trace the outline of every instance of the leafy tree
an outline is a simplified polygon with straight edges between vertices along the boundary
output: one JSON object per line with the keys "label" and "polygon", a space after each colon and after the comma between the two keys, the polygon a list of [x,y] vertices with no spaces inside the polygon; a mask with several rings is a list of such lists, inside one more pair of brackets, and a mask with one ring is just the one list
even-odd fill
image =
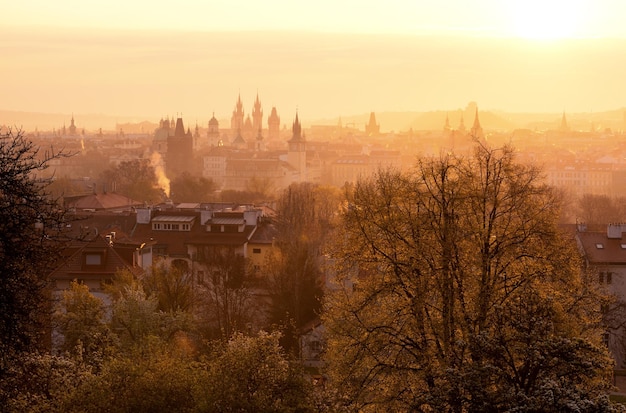
{"label": "leafy tree", "polygon": [[215,196],[214,193],[218,186],[210,179],[203,177],[194,177],[188,172],[184,172],[180,175],[172,180],[170,187],[171,191],[171,198],[176,202],[209,202],[213,200]]}
{"label": "leafy tree", "polygon": [[274,180],[270,178],[265,178],[254,176],[246,182],[246,192],[253,194],[258,194],[260,198],[265,200],[274,198],[275,190],[276,192],[275,184]]}
{"label": "leafy tree", "polygon": [[263,193],[258,192],[254,191],[242,191],[226,189],[227,190],[222,190],[219,196],[221,202],[234,202],[247,204],[268,201],[268,197]]}
{"label": "leafy tree", "polygon": [[332,252],[337,261],[338,289],[327,298],[324,320],[328,331],[328,357],[331,381],[353,408],[368,411],[502,412],[507,411],[610,411],[607,394],[611,362],[606,348],[600,343],[600,294],[583,274],[574,243],[557,228],[560,203],[552,190],[540,183],[538,169],[515,163],[512,148],[492,149],[478,145],[474,157],[466,159],[449,154],[437,159],[420,159],[413,173],[381,172],[372,180],[358,183],[350,197],[337,243]]}
{"label": "leafy tree", "polygon": [[52,198],[61,200],[65,197],[77,195],[84,193],[84,189],[68,177],[55,177],[55,178],[48,187],[48,191],[49,191]]}
{"label": "leafy tree", "polygon": [[196,402],[192,396],[195,380],[195,376],[191,359],[184,354],[177,352],[175,347],[152,340],[142,353],[120,354],[108,361],[99,374],[88,377],[76,387],[66,389],[70,394],[64,399],[61,411],[65,412],[88,413],[109,412],[113,413],[122,412],[193,412]]}
{"label": "leafy tree", "polygon": [[3,402],[2,407],[2,412],[15,413],[30,412],[34,413],[65,412],[65,401],[68,391],[75,388],[85,381],[94,376],[88,367],[77,358],[72,359],[60,356],[55,356],[48,354],[35,352],[23,354],[19,364],[11,364],[7,377],[0,386],[0,398]]}
{"label": "leafy tree", "polygon": [[191,312],[194,302],[193,280],[191,272],[176,266],[168,266],[163,262],[159,262],[152,266],[140,280],[147,295],[157,298],[158,306],[158,310],[165,312],[175,312],[179,311],[186,312]]}
{"label": "leafy tree", "polygon": [[72,353],[91,364],[100,364],[104,356],[111,351],[115,340],[105,320],[105,308],[102,300],[92,295],[86,285],[73,281],[69,289],[63,292],[63,297],[56,314],[55,320],[63,339],[60,349],[65,352]]}
{"label": "leafy tree", "polygon": [[175,339],[177,333],[191,330],[193,326],[191,315],[180,310],[166,312],[158,310],[158,296],[147,296],[141,285],[135,284],[128,287],[122,287],[120,297],[113,303],[111,325],[119,338],[123,352],[128,353],[134,351],[145,352],[150,351],[149,344],[154,340],[166,343]]}
{"label": "leafy tree", "polygon": [[308,183],[290,185],[280,197],[277,207],[277,222],[278,235],[276,242],[278,249],[270,257],[268,280],[268,289],[271,299],[270,319],[273,323],[284,327],[284,344],[290,351],[297,351],[297,337],[300,329],[315,318],[321,308],[322,284],[322,276],[320,265],[319,251],[329,227],[330,217],[329,197],[319,197],[320,189],[315,185]]}
{"label": "leafy tree", "polygon": [[160,188],[154,168],[148,159],[136,159],[136,160],[120,162],[119,166],[108,169],[103,172],[100,179],[105,182],[108,188],[135,200],[153,203],[161,201],[164,194],[164,189]]}
{"label": "leafy tree", "polygon": [[46,191],[52,180],[42,176],[50,161],[67,155],[51,150],[43,152],[24,136],[22,131],[4,130],[0,135],[0,383],[19,352],[32,350],[41,345],[48,319],[50,305],[47,275],[65,242],[64,235],[67,219],[65,212]]}
{"label": "leafy tree", "polygon": [[294,362],[289,360],[279,344],[279,337],[277,333],[269,334],[261,332],[257,337],[250,337],[239,334],[234,335],[216,357],[208,362],[208,368],[198,378],[200,385],[195,396],[198,401],[198,412],[307,412],[312,411],[310,396],[311,390],[302,373]]}

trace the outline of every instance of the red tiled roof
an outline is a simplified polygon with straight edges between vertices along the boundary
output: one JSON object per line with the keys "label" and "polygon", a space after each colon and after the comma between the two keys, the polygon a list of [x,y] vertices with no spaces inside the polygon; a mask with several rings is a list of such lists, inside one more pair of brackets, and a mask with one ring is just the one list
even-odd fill
{"label": "red tiled roof", "polygon": [[[75,251],[67,260],[51,273],[51,278],[54,279],[96,278],[100,279],[105,278],[111,278],[118,270],[127,269],[139,274],[142,270],[138,267],[134,267],[124,260],[109,244],[103,237],[99,236],[90,241],[86,242]],[[103,261],[101,265],[85,265],[85,253],[102,253]]]}
{"label": "red tiled roof", "polygon": [[68,208],[75,208],[79,210],[90,209],[101,210],[112,209],[135,206],[142,206],[143,202],[136,201],[117,193],[111,192],[106,193],[90,194],[71,201],[67,204]]}
{"label": "red tiled roof", "polygon": [[626,264],[626,238],[608,238],[606,232],[578,232],[577,236],[584,251],[586,257],[591,264]]}

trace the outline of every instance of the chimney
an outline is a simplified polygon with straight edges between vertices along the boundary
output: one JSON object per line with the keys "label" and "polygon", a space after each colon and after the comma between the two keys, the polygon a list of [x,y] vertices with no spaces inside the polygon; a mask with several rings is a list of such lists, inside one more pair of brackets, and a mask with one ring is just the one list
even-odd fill
{"label": "chimney", "polygon": [[620,223],[612,223],[608,225],[607,230],[607,237],[610,239],[620,239],[622,238],[622,234],[626,228],[626,224]]}
{"label": "chimney", "polygon": [[149,224],[151,219],[151,209],[149,208],[137,208],[136,210],[137,214],[136,216],[136,220],[138,224]]}

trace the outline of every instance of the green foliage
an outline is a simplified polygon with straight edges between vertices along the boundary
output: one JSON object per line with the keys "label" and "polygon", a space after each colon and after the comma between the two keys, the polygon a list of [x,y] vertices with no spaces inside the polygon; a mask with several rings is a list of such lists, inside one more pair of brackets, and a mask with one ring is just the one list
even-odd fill
{"label": "green foliage", "polygon": [[327,357],[333,384],[353,408],[365,411],[551,411],[609,411],[606,395],[610,387],[611,359],[600,341],[600,292],[584,278],[574,243],[557,229],[560,202],[550,188],[541,185],[537,169],[516,164],[510,148],[495,150],[480,146],[473,157],[466,159],[447,154],[439,159],[421,159],[413,173],[382,172],[372,181],[358,183],[351,194],[336,247],[332,250],[337,263],[338,288],[326,301],[325,325],[329,332]]}
{"label": "green foliage", "polygon": [[201,374],[199,380],[202,385],[198,389],[197,397],[201,412],[304,412],[311,411],[310,389],[302,374],[288,359],[279,345],[279,334],[260,333],[258,337],[249,337],[239,334],[234,335],[223,350],[221,348],[217,356],[208,362],[207,368]]}
{"label": "green foliage", "polygon": [[116,167],[105,170],[101,175],[101,179],[106,183],[107,187],[134,200],[152,203],[160,202],[163,198],[163,190],[159,186],[155,170],[148,159],[137,159],[135,160],[122,162]]}
{"label": "green foliage", "polygon": [[115,340],[105,320],[105,310],[104,303],[90,293],[88,286],[72,281],[69,290],[63,292],[62,300],[55,314],[55,323],[59,328],[58,332],[63,336],[63,342],[61,346],[61,351],[70,353],[80,357],[90,364],[99,364],[104,356],[112,350]]}
{"label": "green foliage", "polygon": [[173,201],[178,203],[183,202],[210,202],[214,200],[215,196],[214,193],[218,186],[210,179],[203,177],[197,177],[193,176],[188,172],[184,172],[180,175],[171,181],[170,187],[171,197]]}
{"label": "green foliage", "polygon": [[100,374],[92,376],[80,383],[78,387],[71,391],[64,404],[63,411],[68,412],[94,413],[105,412],[165,412],[169,411],[184,412],[194,411],[195,400],[191,396],[195,381],[195,376],[190,359],[180,356],[168,346],[153,342],[148,346],[149,350],[140,355],[134,354],[128,356],[120,355],[110,360],[103,368]]}
{"label": "green foliage", "polygon": [[22,353],[19,358],[20,362],[12,365],[5,373],[0,381],[0,398],[3,412],[12,413],[30,412],[34,413],[61,412],[65,411],[64,406],[64,400],[69,391],[93,376],[90,371],[80,360],[37,353]]}
{"label": "green foliage", "polygon": [[148,351],[146,344],[155,339],[165,342],[172,340],[178,331],[189,331],[192,327],[191,316],[187,313],[180,311],[163,312],[158,309],[158,298],[153,296],[148,297],[142,288],[126,287],[117,301],[113,304],[112,313],[112,328],[119,338],[122,348],[129,350]]}

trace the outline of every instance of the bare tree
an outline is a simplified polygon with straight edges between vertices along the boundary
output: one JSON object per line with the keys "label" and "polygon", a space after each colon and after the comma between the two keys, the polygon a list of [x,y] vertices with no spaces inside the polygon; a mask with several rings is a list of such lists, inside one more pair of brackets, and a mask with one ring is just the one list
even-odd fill
{"label": "bare tree", "polygon": [[600,341],[601,315],[597,300],[602,294],[583,277],[574,241],[564,236],[557,227],[560,203],[552,190],[540,183],[538,169],[515,163],[512,148],[492,149],[479,145],[472,158],[462,158],[449,154],[436,159],[421,159],[413,173],[381,172],[375,179],[357,184],[345,213],[341,234],[334,249],[341,288],[327,298],[324,320],[329,333],[328,358],[332,382],[353,405],[363,411],[390,410],[456,412],[508,411],[521,406],[528,411],[563,411],[575,406],[593,406],[594,411],[608,411],[610,357]]}
{"label": "bare tree", "polygon": [[205,323],[209,328],[208,334],[212,337],[227,339],[231,337],[233,333],[246,331],[253,320],[256,306],[252,296],[252,284],[247,261],[244,257],[231,248],[212,247],[204,249],[198,257],[198,263],[206,269],[204,276],[198,277],[199,290],[198,301]]}

